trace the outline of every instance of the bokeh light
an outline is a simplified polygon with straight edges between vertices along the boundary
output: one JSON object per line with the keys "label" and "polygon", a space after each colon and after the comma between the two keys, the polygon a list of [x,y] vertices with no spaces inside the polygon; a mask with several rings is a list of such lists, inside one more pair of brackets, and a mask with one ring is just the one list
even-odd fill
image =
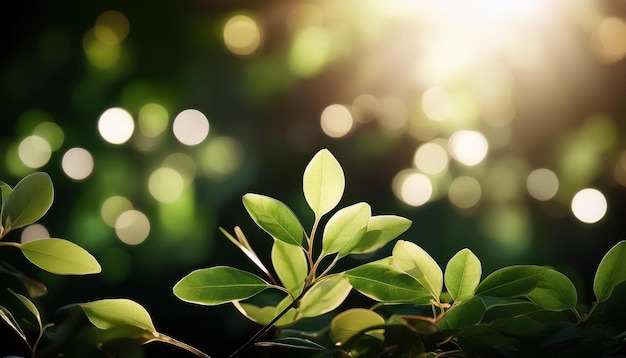
{"label": "bokeh light", "polygon": [[353,126],[353,118],[351,113],[344,105],[334,104],[325,108],[321,115],[320,121],[323,132],[330,137],[337,138],[343,137],[349,133]]}
{"label": "bokeh light", "polygon": [[231,137],[224,136],[220,136],[209,141],[200,156],[200,167],[206,175],[213,179],[220,180],[227,178],[236,172],[242,165],[244,158],[244,149],[241,143],[237,140]]}
{"label": "bokeh light", "polygon": [[449,187],[448,193],[448,197],[451,203],[458,208],[467,209],[471,208],[478,204],[481,198],[482,194],[480,183],[475,179],[468,176],[462,176],[453,180]]}
{"label": "bokeh light", "polygon": [[326,30],[319,27],[311,26],[299,31],[296,35],[291,46],[289,53],[288,63],[291,70],[295,75],[302,77],[311,77],[317,74],[329,62],[331,55],[331,47],[329,35]]}
{"label": "bokeh light", "polygon": [[577,219],[584,223],[591,224],[600,221],[605,215],[607,211],[608,205],[606,198],[599,190],[591,188],[585,188],[576,193],[571,202],[571,210]]}
{"label": "bokeh light", "polygon": [[152,138],[160,135],[165,132],[169,124],[169,114],[166,108],[161,105],[154,103],[148,103],[141,108],[138,115],[138,129],[144,136]]}
{"label": "bokeh light", "polygon": [[41,239],[50,238],[50,235],[46,227],[38,223],[37,223],[26,226],[21,234],[21,243],[23,244],[32,241]]}
{"label": "bokeh light", "polygon": [[100,117],[98,123],[98,130],[103,139],[108,142],[114,144],[122,144],[128,141],[133,134],[135,125],[132,116],[125,110],[121,108],[116,107],[105,110]]}
{"label": "bokeh light", "polygon": [[534,198],[540,201],[546,201],[552,199],[557,193],[559,186],[559,182],[558,178],[554,172],[545,168],[539,168],[530,173],[527,178],[527,189],[529,194]]}
{"label": "bokeh light", "polygon": [[393,188],[394,188],[394,192],[398,198],[408,205],[416,207],[421,206],[428,202],[432,196],[433,192],[433,186],[429,178],[423,174],[408,171],[399,173],[394,179]]}
{"label": "bokeh light", "polygon": [[133,205],[130,200],[125,197],[121,196],[111,196],[105,200],[101,206],[100,210],[102,219],[107,225],[111,227],[115,227],[116,222],[118,218],[122,213],[133,209]]}
{"label": "bokeh light", "polygon": [[75,180],[82,180],[88,177],[92,172],[94,168],[94,161],[90,152],[83,148],[76,147],[70,149],[63,155],[62,162],[62,168],[67,176]]}
{"label": "bokeh light", "polygon": [[106,45],[111,46],[117,45],[126,39],[130,29],[130,25],[128,20],[124,14],[115,10],[110,10],[104,12],[98,16],[94,29],[95,35],[99,41]]}
{"label": "bokeh light", "polygon": [[136,210],[129,210],[120,214],[115,223],[115,232],[119,239],[126,244],[131,245],[137,245],[143,242],[148,236],[150,232],[150,222],[146,215],[140,211]]}
{"label": "bokeh light", "polygon": [[453,133],[448,142],[450,154],[455,159],[462,164],[468,166],[474,166],[480,163],[486,157],[489,148],[487,140],[483,134],[476,131],[464,130],[460,130],[454,133]]}
{"label": "bokeh light", "polygon": [[180,173],[174,169],[166,167],[162,167],[155,170],[149,177],[148,186],[150,194],[159,201],[165,203],[170,203],[175,201],[180,197],[185,186],[184,180]]}
{"label": "bokeh light", "polygon": [[53,122],[49,121],[39,123],[33,130],[33,135],[35,135],[45,139],[48,143],[52,151],[58,150],[62,145],[64,141],[64,133],[61,127],[57,124]]}
{"label": "bokeh light", "polygon": [[626,21],[617,17],[606,17],[601,22],[592,36],[592,47],[595,51],[596,57],[600,62],[609,64],[617,62],[623,59],[626,55]]}
{"label": "bokeh light", "polygon": [[204,141],[208,135],[209,131],[209,122],[206,116],[200,111],[193,109],[187,109],[179,113],[174,120],[173,127],[173,131],[176,138],[184,145],[193,146],[198,144]]}
{"label": "bokeh light", "polygon": [[47,164],[51,157],[52,151],[49,143],[43,138],[36,135],[25,137],[20,143],[18,149],[18,155],[23,164],[31,168],[40,168]]}
{"label": "bokeh light", "polygon": [[253,18],[245,15],[235,15],[227,21],[224,27],[223,36],[226,47],[234,54],[245,56],[254,53],[260,46],[262,39],[262,32],[257,23]]}
{"label": "bokeh light", "polygon": [[430,88],[425,91],[422,97],[422,106],[425,113],[429,118],[435,121],[443,121],[450,117],[452,110],[452,100],[444,88],[436,86]]}
{"label": "bokeh light", "polygon": [[435,175],[447,170],[449,158],[447,151],[442,145],[434,142],[430,142],[422,145],[418,148],[414,156],[414,164],[419,170],[427,174]]}
{"label": "bokeh light", "polygon": [[365,123],[370,122],[374,120],[378,117],[378,107],[379,105],[378,100],[375,96],[368,94],[362,94],[355,98],[352,105],[351,110],[352,115],[355,121],[361,123]]}

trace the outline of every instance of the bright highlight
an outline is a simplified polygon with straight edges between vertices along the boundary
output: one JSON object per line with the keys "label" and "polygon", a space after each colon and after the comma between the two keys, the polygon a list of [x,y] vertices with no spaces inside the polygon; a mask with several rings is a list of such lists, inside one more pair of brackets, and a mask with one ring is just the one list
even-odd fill
{"label": "bright highlight", "polygon": [[339,138],[347,135],[353,126],[353,119],[349,110],[344,106],[338,104],[334,104],[325,108],[321,115],[321,127],[324,133],[329,136],[335,138]]}
{"label": "bright highlight", "polygon": [[114,144],[122,144],[128,141],[131,137],[134,131],[134,122],[132,116],[125,110],[121,108],[110,108],[101,115],[98,122],[98,126],[99,132],[103,139],[108,142]]}
{"label": "bright highlight", "polygon": [[603,194],[596,189],[588,188],[580,191],[574,196],[571,205],[571,209],[576,218],[582,222],[589,224],[596,223],[604,217],[607,211],[607,201]]}
{"label": "bright highlight", "polygon": [[449,140],[449,150],[452,157],[462,164],[468,166],[474,166],[480,163],[486,156],[489,148],[487,140],[483,134],[477,131],[461,130],[454,133]]}
{"label": "bright highlight", "polygon": [[88,177],[92,172],[94,168],[94,161],[92,156],[86,149],[76,147],[71,149],[70,149],[63,155],[62,162],[62,166],[63,170],[67,176],[75,180],[82,180]]}
{"label": "bright highlight", "polygon": [[193,109],[188,109],[179,113],[174,120],[173,127],[173,131],[175,136],[181,143],[189,146],[193,146],[198,144],[205,140],[209,132],[209,123],[207,117],[200,111]]}

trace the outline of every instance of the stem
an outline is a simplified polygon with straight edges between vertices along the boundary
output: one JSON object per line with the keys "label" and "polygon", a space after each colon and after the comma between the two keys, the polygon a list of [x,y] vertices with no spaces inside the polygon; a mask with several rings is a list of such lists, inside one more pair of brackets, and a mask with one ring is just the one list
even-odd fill
{"label": "stem", "polygon": [[[329,265],[319,276],[320,277],[321,277],[327,274],[334,266],[339,260],[339,255],[336,255],[332,262]],[[317,262],[315,268],[317,269]]]}
{"label": "stem", "polygon": [[240,347],[233,353],[228,358],[234,358],[238,357],[247,350],[251,347],[264,335],[274,326],[276,322],[282,318],[289,310],[297,306],[300,300],[308,290],[306,287],[301,294],[295,299],[269,323],[263,327],[244,344]]}
{"label": "stem", "polygon": [[22,246],[20,243],[8,241],[0,241],[0,246],[11,246],[19,248],[23,247]]}
{"label": "stem", "polygon": [[177,347],[185,350],[193,354],[198,357],[203,358],[211,358],[210,356],[194,347],[163,334],[157,333],[154,339]]}

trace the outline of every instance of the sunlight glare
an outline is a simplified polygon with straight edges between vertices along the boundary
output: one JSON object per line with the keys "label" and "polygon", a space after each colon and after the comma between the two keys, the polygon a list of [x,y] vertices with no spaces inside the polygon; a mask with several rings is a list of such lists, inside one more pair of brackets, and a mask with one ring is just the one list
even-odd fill
{"label": "sunlight glare", "polygon": [[431,119],[435,121],[443,121],[450,117],[452,110],[452,100],[446,90],[437,86],[436,87],[432,87],[425,91],[422,97],[422,107],[425,114]]}

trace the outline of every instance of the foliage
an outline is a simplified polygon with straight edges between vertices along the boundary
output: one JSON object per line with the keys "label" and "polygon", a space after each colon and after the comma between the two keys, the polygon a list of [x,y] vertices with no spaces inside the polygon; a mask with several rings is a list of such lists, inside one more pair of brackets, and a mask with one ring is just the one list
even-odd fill
{"label": "foliage", "polygon": [[[84,338],[92,344],[79,354],[86,356],[108,356],[151,341],[160,341],[180,347],[200,357],[207,357],[207,355],[190,346],[157,332],[147,311],[136,302],[126,299],[108,299],[70,305],[63,310],[71,310],[73,306],[81,308],[88,319],[97,330],[82,328],[83,334],[73,338],[64,333],[68,328],[70,319],[57,327],[51,323],[45,323],[37,306],[31,299],[43,296],[48,292],[46,286],[22,273],[7,263],[0,261],[0,273],[14,277],[21,283],[26,295],[14,291],[9,287],[5,287],[12,298],[0,304],[0,318],[23,344],[31,357],[69,355],[73,353],[61,350],[69,348],[76,355],[79,350],[73,345]],[[80,275],[95,274],[101,271],[100,265],[91,254],[79,246],[67,240],[56,238],[45,238],[23,243],[3,240],[12,230],[27,226],[36,222],[46,214],[52,204],[54,196],[52,181],[47,173],[37,172],[24,177],[14,188],[0,181],[1,201],[0,246],[19,248],[27,260],[40,268],[53,274],[66,275]],[[38,349],[44,336],[49,342],[48,347]],[[122,339],[132,338],[131,344],[116,344]]]}
{"label": "foliage", "polygon": [[[530,265],[516,265],[502,268],[482,278],[481,261],[471,250],[464,248],[452,257],[443,270],[427,252],[411,241],[398,240],[393,247],[391,255],[341,272],[332,272],[339,260],[349,255],[374,253],[406,231],[412,223],[407,219],[390,215],[372,215],[369,204],[361,202],[337,210],[328,219],[321,231],[322,217],[332,212],[340,202],[345,186],[343,170],[334,156],[325,148],[314,156],[303,173],[303,195],[315,218],[308,232],[288,206],[274,198],[254,193],[243,195],[243,205],[254,222],[270,236],[272,267],[278,280],[261,260],[240,228],[236,226],[233,234],[219,228],[262,272],[265,278],[235,268],[223,266],[197,270],[182,278],[173,288],[174,295],[185,301],[209,306],[232,303],[246,318],[265,326],[231,356],[238,356],[253,346],[299,349],[315,356],[387,357],[486,356],[570,355],[581,353],[591,356],[608,356],[619,351],[624,354],[626,327],[623,321],[605,319],[614,315],[624,315],[623,306],[614,302],[624,299],[626,275],[626,241],[619,242],[604,257],[597,270],[593,286],[596,299],[589,310],[580,304],[576,287],[567,276],[549,267]],[[338,310],[353,289],[377,302],[371,308],[349,307],[328,319],[326,314]],[[279,327],[279,334],[272,340],[263,340],[272,327]],[[309,328],[316,317],[323,322],[321,327]]]}

